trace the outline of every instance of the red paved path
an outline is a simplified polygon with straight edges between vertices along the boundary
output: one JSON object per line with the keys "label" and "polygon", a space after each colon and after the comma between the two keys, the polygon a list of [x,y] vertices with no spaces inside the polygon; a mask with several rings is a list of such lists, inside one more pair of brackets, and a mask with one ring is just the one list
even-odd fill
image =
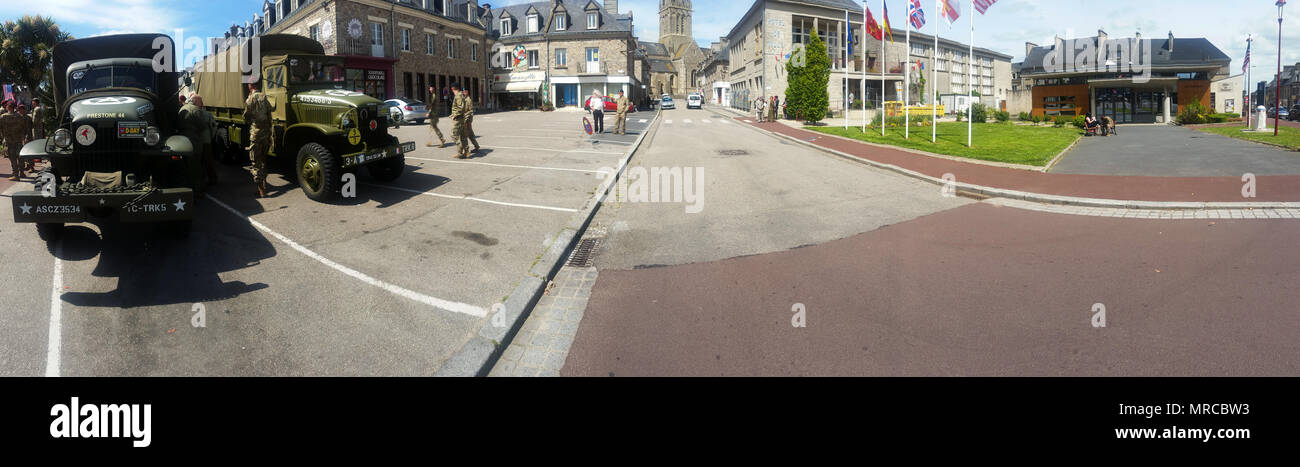
{"label": "red paved path", "polygon": [[1048,195],[1142,201],[1229,202],[1272,201],[1300,202],[1300,175],[1270,176],[1258,176],[1256,182],[1256,198],[1246,199],[1241,196],[1243,184],[1240,177],[1157,177],[1057,174],[1007,168],[949,160],[837,138],[814,132],[790,127],[780,123],[754,123],[749,124],[765,130],[782,134],[858,157],[896,166],[938,178],[949,173],[953,174],[958,182]]}

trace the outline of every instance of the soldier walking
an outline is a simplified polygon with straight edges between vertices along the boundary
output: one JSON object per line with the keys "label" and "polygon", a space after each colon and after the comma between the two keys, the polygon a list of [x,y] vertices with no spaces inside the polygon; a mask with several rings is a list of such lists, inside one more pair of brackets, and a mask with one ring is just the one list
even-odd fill
{"label": "soldier walking", "polygon": [[475,132],[472,125],[475,112],[475,102],[467,88],[462,90],[466,108],[466,113],[465,128],[467,140],[473,145],[473,151],[477,152],[482,149],[477,141]]}
{"label": "soldier walking", "polygon": [[616,106],[615,127],[614,134],[621,135],[626,135],[626,128],[627,112],[629,111],[630,103],[625,96],[625,91],[620,91],[619,96],[616,101]]}
{"label": "soldier walking", "polygon": [[435,133],[441,143],[436,147],[440,148],[446,145],[446,139],[438,126],[443,106],[443,100],[436,94],[436,90],[434,86],[430,86],[429,89],[430,96],[434,97],[433,102],[432,110],[429,115],[431,131],[431,135],[425,147],[433,147],[432,140]]}
{"label": "soldier walking", "polygon": [[0,136],[3,140],[6,157],[10,160],[12,172],[9,181],[18,181],[21,177],[25,176],[22,165],[19,160],[21,149],[26,139],[30,138],[31,126],[31,119],[14,111],[14,104],[6,101],[6,113],[0,116]]}
{"label": "soldier walking", "polygon": [[466,107],[459,84],[453,84],[452,89],[453,93],[452,104],[451,117],[453,121],[452,132],[452,137],[457,146],[457,159],[468,159],[468,153],[467,148],[468,144],[466,130],[465,132]]}
{"label": "soldier walking", "polygon": [[202,97],[196,94],[188,98],[186,103],[179,112],[180,133],[190,139],[195,149],[195,155],[199,157],[192,165],[192,174],[201,181],[200,186],[195,188],[200,198],[216,183],[218,178],[212,156],[211,142],[215,121],[211,114],[204,110]]}
{"label": "soldier walking", "polygon": [[249,126],[249,139],[251,144],[248,148],[253,165],[252,170],[258,198],[266,197],[266,175],[265,160],[271,141],[271,113],[273,108],[265,96],[260,91],[259,83],[248,83],[249,94],[242,117]]}
{"label": "soldier walking", "polygon": [[33,123],[32,134],[32,139],[36,140],[45,138],[46,129],[45,125],[48,118],[48,109],[42,105],[39,98],[33,98],[32,102],[33,106],[31,114]]}

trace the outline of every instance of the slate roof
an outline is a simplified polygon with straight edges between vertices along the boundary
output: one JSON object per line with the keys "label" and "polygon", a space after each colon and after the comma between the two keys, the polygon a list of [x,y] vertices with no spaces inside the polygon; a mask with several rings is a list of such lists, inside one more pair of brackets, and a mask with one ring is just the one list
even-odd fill
{"label": "slate roof", "polygon": [[[1229,57],[1205,38],[1173,38],[1173,53],[1168,50],[1170,38],[1160,38],[1156,39],[1140,39],[1151,47],[1151,66],[1155,68],[1184,66],[1189,67],[1199,67],[1208,65],[1221,66],[1226,66],[1232,61]],[[1053,49],[1054,44],[1031,49],[1025,61],[1022,69],[1024,74],[1037,74],[1046,72],[1043,67],[1044,60]],[[1085,40],[1093,40],[1095,45],[1096,36]]]}
{"label": "slate roof", "polygon": [[670,55],[666,47],[662,43],[652,42],[640,42],[639,45],[646,50],[646,56],[653,57],[659,56],[666,57]]}
{"label": "slate roof", "polygon": [[672,62],[668,60],[658,59],[649,59],[650,67],[650,71],[653,73],[675,73],[677,72]]}
{"label": "slate roof", "polygon": [[[568,27],[564,31],[555,30],[555,26],[551,23],[550,39],[562,39],[588,35],[623,35],[632,33],[632,16],[628,14],[612,14],[604,10],[602,2],[594,0],[560,0],[568,17]],[[544,38],[544,31],[540,29],[546,27],[552,14],[550,1],[535,2],[498,7],[494,6],[492,10],[492,18],[488,26],[488,34],[503,41],[519,41]],[[587,4],[595,4],[601,17],[600,26],[595,29],[587,29],[586,10]],[[539,31],[531,34],[526,32],[528,12],[534,8],[540,20]],[[501,20],[507,14],[514,18],[515,24],[511,35],[501,36],[500,32]]]}

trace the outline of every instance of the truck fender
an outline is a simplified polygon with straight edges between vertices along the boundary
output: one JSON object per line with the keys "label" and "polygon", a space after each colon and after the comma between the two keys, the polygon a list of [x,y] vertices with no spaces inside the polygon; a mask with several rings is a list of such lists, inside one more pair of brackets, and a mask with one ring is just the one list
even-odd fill
{"label": "truck fender", "polygon": [[341,129],[330,125],[315,123],[299,123],[286,128],[284,134],[284,146],[292,155],[296,155],[297,149],[308,142],[317,141],[329,147],[327,140],[341,137],[345,137],[346,133]]}
{"label": "truck fender", "polygon": [[194,154],[194,146],[187,136],[180,135],[174,135],[167,138],[165,145],[166,149],[188,158]]}
{"label": "truck fender", "polygon": [[40,159],[48,159],[46,151],[46,139],[42,138],[29,142],[21,148],[19,157],[21,160]]}

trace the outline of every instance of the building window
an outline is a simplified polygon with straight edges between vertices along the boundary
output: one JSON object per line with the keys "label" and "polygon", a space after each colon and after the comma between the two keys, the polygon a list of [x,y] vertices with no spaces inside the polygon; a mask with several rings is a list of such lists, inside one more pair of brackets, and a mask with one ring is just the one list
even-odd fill
{"label": "building window", "polygon": [[500,25],[501,35],[508,36],[512,34],[512,30],[510,20],[507,18],[501,20]]}
{"label": "building window", "polygon": [[475,62],[479,60],[479,43],[472,43],[471,48],[471,60]]}
{"label": "building window", "polygon": [[593,13],[588,13],[587,18],[587,29],[597,29],[599,26],[599,13]]}
{"label": "building window", "polygon": [[379,23],[371,23],[371,46],[384,46],[384,39],[382,25]]}
{"label": "building window", "polygon": [[556,31],[562,31],[567,30],[567,15],[563,14],[559,14],[555,16]]}
{"label": "building window", "polygon": [[586,56],[587,62],[599,62],[599,48],[586,48]]}
{"label": "building window", "polygon": [[556,67],[567,67],[567,49],[560,48],[554,50],[555,62]]}
{"label": "building window", "polygon": [[527,52],[528,60],[528,64],[529,68],[539,68],[540,64],[538,52],[537,50],[530,50]]}
{"label": "building window", "polygon": [[401,51],[411,52],[411,46],[410,29],[401,29]]}
{"label": "building window", "polygon": [[314,41],[319,42],[320,38],[320,28],[318,24],[317,25],[313,25],[309,27],[309,37]]}
{"label": "building window", "polygon": [[792,28],[791,32],[792,44],[797,45],[803,45],[809,43],[809,30],[811,26],[806,18],[796,17],[791,19]]}
{"label": "building window", "polygon": [[435,53],[434,37],[433,34],[426,34],[426,55],[434,55]]}
{"label": "building window", "polygon": [[537,15],[528,15],[527,20],[527,33],[534,33],[538,32],[539,16]]}
{"label": "building window", "polygon": [[448,58],[453,59],[459,58],[459,39],[452,39],[448,38],[447,41],[447,53]]}

